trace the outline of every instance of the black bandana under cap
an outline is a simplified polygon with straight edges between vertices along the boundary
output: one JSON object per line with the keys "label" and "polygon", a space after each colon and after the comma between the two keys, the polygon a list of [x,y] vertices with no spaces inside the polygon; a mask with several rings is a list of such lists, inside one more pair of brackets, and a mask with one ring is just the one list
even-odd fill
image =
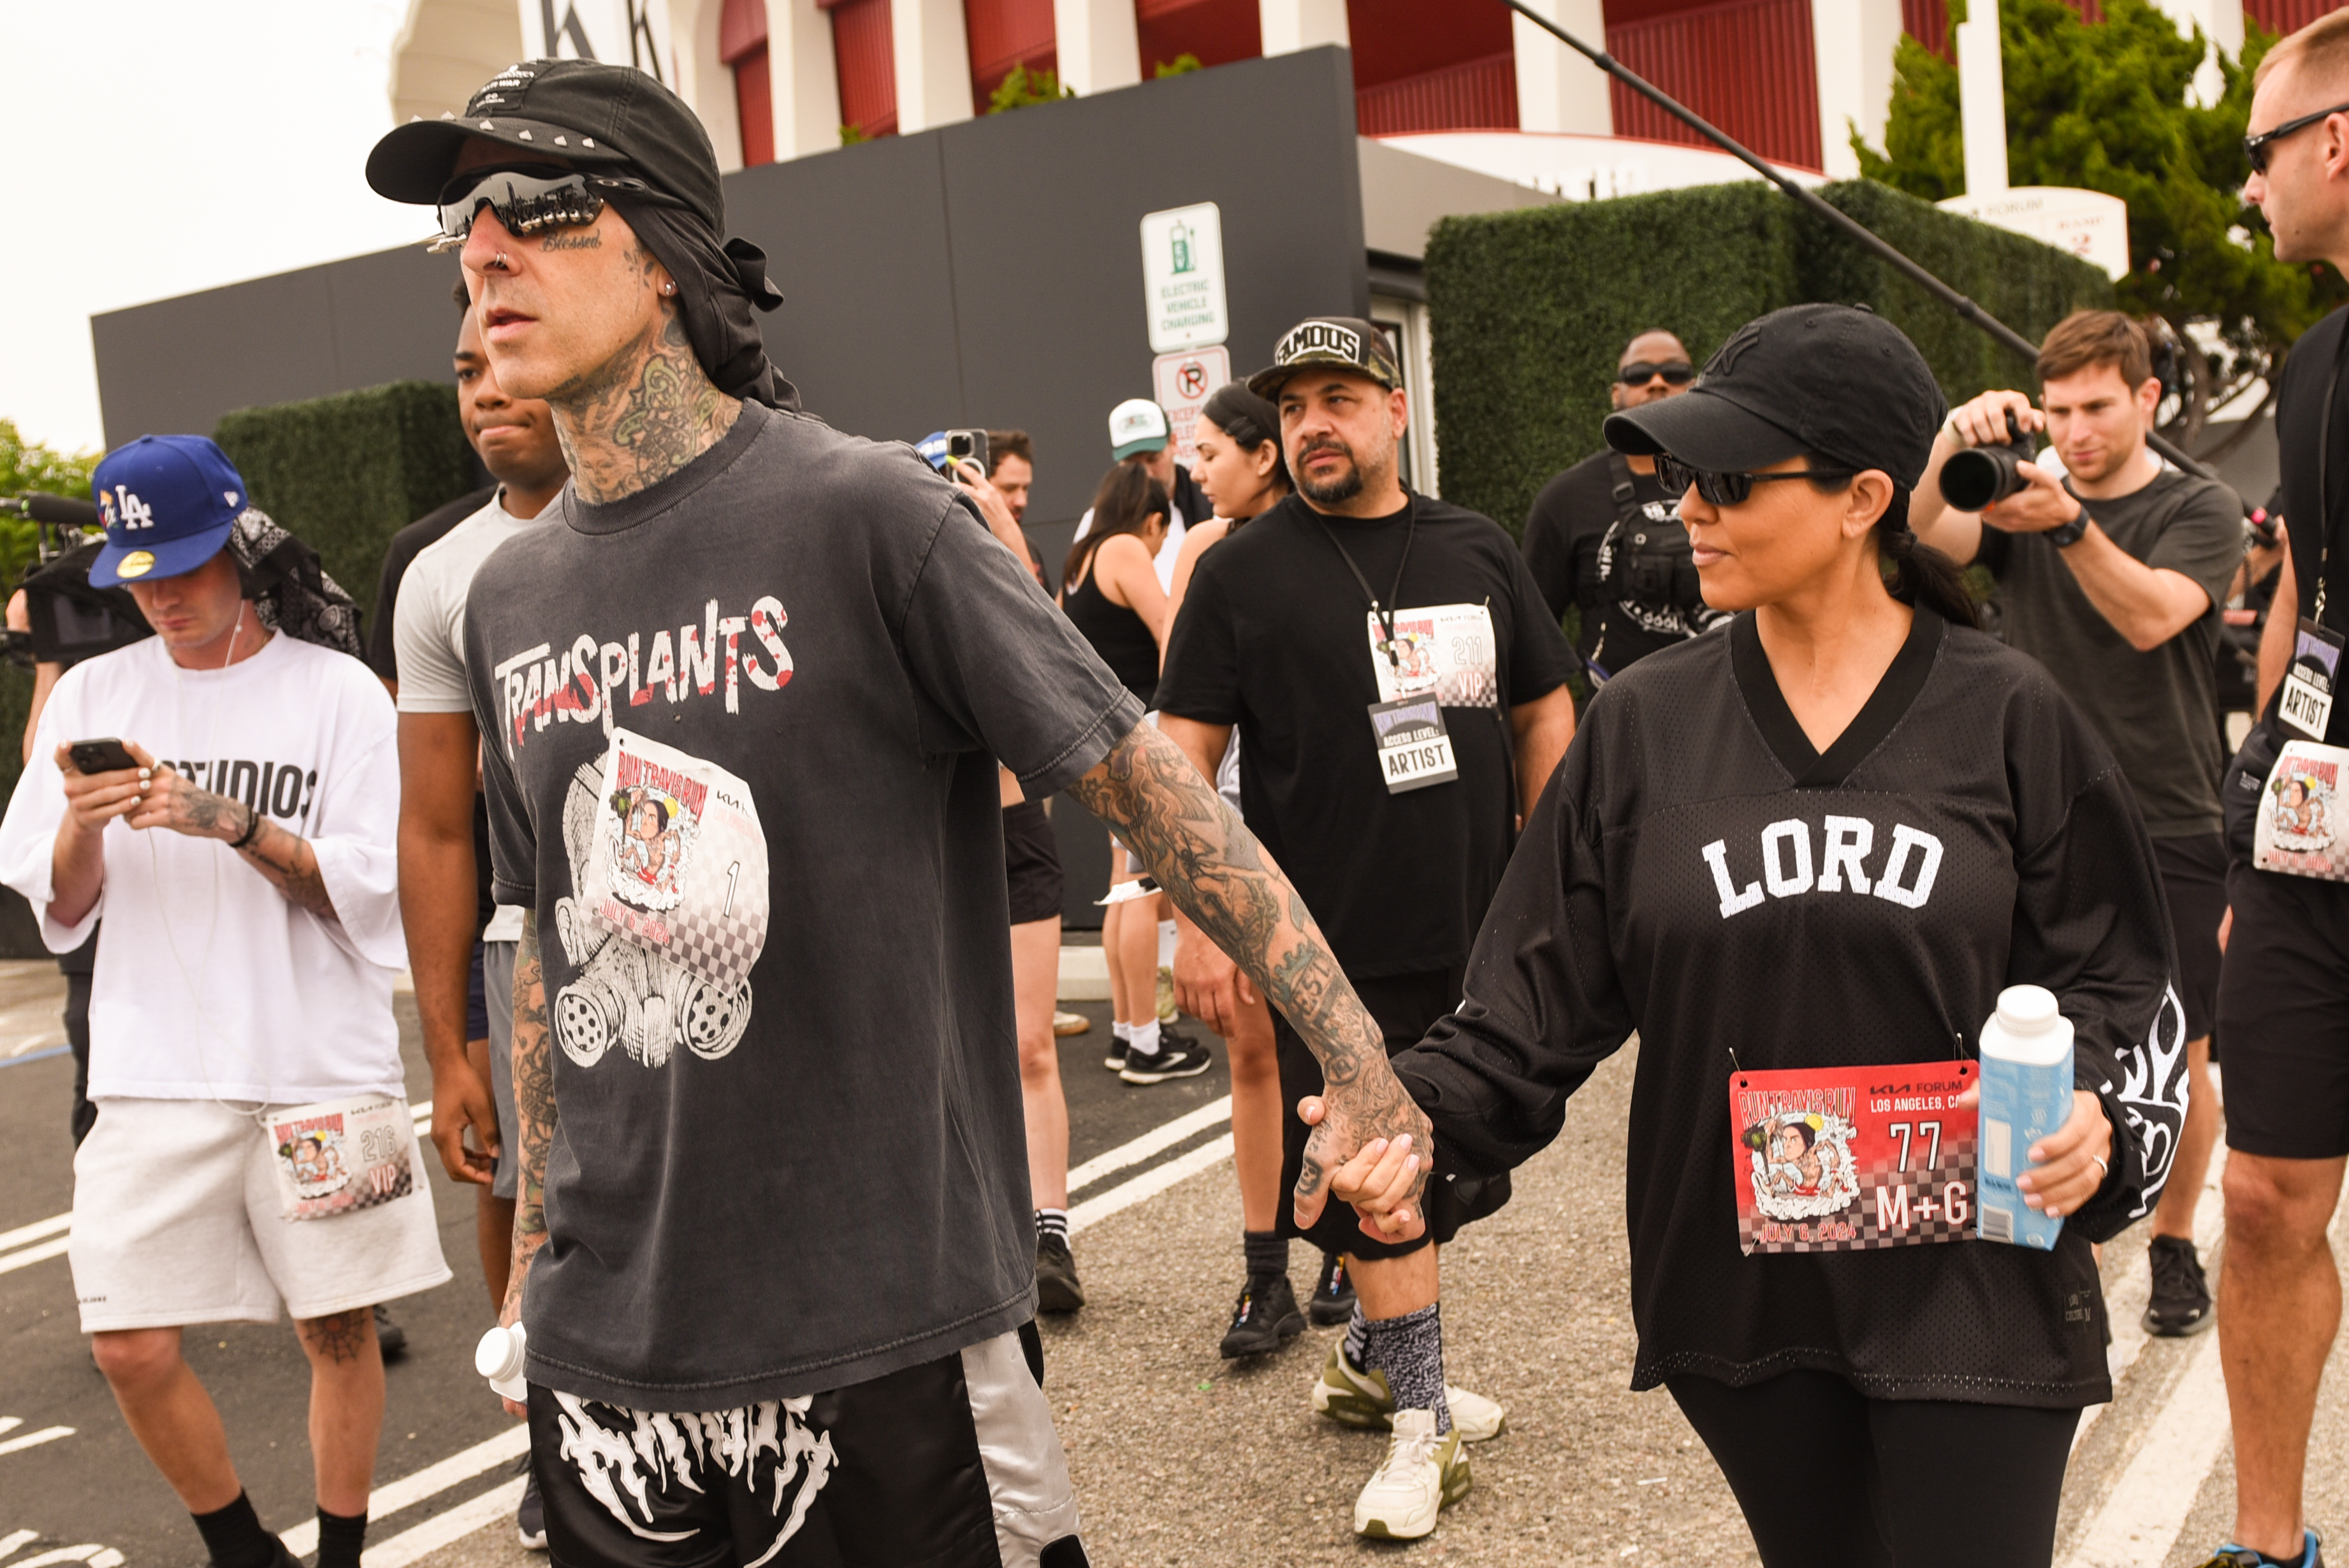
{"label": "black bandana under cap", "polygon": [[800,409],[799,394],[768,358],[751,310],[772,311],[783,298],[768,279],[764,252],[740,237],[720,243],[698,214],[673,207],[616,197],[613,202],[654,256],[665,266],[678,286],[677,298],[696,356],[711,381],[725,394],[791,412]]}

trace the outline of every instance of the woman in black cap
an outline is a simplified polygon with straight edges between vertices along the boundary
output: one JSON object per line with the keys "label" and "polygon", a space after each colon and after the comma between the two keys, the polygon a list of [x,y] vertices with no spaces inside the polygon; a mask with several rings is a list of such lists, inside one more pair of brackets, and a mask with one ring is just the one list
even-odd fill
{"label": "woman in black cap", "polygon": [[[1640,1036],[1626,1156],[1638,1389],[1665,1385],[1723,1467],[1766,1564],[2045,1564],[2079,1408],[2109,1398],[2103,1299],[2091,1247],[2150,1208],[2182,1119],[2182,1040],[2152,852],[2131,796],[2102,741],[2036,664],[1981,634],[1951,562],[1913,540],[1904,518],[1944,405],[1922,357],[1889,323],[1848,307],[1809,305],[1772,313],[1733,335],[1692,394],[1610,417],[1609,445],[1650,456],[1677,487],[1707,603],[1738,614],[1727,629],[1647,657],[1599,693],[1537,808],[1480,934],[1459,1009],[1395,1066],[1433,1123],[1437,1176],[1511,1169],[1557,1136],[1568,1096],[1635,1031]],[[1972,1053],[2002,987],[2047,986],[2076,1030],[2073,1116],[2028,1150],[2027,1202],[2066,1222],[2052,1252],[1993,1243],[1972,1233]],[[1386,1235],[1418,1222],[1415,1155],[1370,1145],[1332,1185]]]}

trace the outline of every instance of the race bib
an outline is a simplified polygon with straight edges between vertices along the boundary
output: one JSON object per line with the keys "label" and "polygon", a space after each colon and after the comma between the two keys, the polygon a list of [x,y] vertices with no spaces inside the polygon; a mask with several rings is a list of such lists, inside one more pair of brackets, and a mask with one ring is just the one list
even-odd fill
{"label": "race bib", "polygon": [[1391,649],[1387,632],[1377,613],[1366,613],[1368,639],[1381,703],[1433,693],[1440,707],[1499,707],[1496,640],[1490,613],[1484,605],[1454,604],[1395,612]]}
{"label": "race bib", "polygon": [[2321,741],[2327,736],[2343,646],[2342,636],[2304,617],[2298,623],[2293,656],[2284,679],[2278,712],[2282,722],[2309,738]]}
{"label": "race bib", "polygon": [[1368,710],[1373,728],[1382,781],[1392,795],[1455,780],[1458,776],[1451,741],[1438,703],[1429,696],[1371,704]]}
{"label": "race bib", "polygon": [[1975,1207],[1976,1112],[1952,1104],[1977,1078],[1973,1063],[1953,1060],[1900,1065],[1738,1073],[1730,1079],[1732,1159],[1741,1249],[1747,1254],[1866,1250],[1962,1240],[1968,1235]]}
{"label": "race bib", "polygon": [[2344,851],[2338,823],[2338,788],[2349,760],[2349,749],[2304,739],[2286,739],[2268,777],[2259,806],[2254,828],[2253,865],[2264,871],[2337,881],[2349,880],[2349,851]]}
{"label": "race bib", "polygon": [[685,751],[616,728],[607,752],[583,899],[597,921],[637,945],[667,957],[728,994],[742,986],[763,949],[770,916],[768,853],[750,791],[740,779]]}
{"label": "race bib", "polygon": [[398,1098],[363,1096],[292,1108],[271,1115],[267,1123],[281,1202],[281,1217],[291,1222],[327,1218],[401,1198],[414,1190],[415,1125],[408,1105]]}

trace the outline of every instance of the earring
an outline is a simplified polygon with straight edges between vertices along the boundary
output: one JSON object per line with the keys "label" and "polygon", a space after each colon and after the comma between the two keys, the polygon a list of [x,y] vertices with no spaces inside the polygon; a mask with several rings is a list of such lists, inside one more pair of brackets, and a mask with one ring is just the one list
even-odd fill
{"label": "earring", "polygon": [[491,270],[502,271],[510,270],[508,258],[505,253],[496,253],[483,270],[487,271]]}
{"label": "earring", "polygon": [[672,297],[676,296],[678,291],[678,284],[673,281],[665,283],[662,286],[661,292],[664,296]]}

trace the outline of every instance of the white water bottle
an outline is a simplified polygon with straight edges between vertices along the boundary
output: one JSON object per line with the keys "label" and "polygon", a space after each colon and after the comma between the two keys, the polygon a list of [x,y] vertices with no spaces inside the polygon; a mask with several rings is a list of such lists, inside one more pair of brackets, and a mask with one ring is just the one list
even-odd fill
{"label": "white water bottle", "polygon": [[476,1369],[500,1396],[521,1403],[527,1400],[527,1387],[524,1376],[526,1332],[523,1325],[518,1322],[511,1327],[493,1326],[484,1334],[476,1350]]}
{"label": "white water bottle", "polygon": [[2054,1248],[2064,1221],[2026,1206],[2015,1179],[2030,1167],[2028,1150],[2066,1124],[2074,1107],[2074,1030],[2060,1014],[2054,994],[2041,986],[2025,985],[2005,988],[1980,1036],[1979,1234],[1982,1239],[2045,1250]]}

